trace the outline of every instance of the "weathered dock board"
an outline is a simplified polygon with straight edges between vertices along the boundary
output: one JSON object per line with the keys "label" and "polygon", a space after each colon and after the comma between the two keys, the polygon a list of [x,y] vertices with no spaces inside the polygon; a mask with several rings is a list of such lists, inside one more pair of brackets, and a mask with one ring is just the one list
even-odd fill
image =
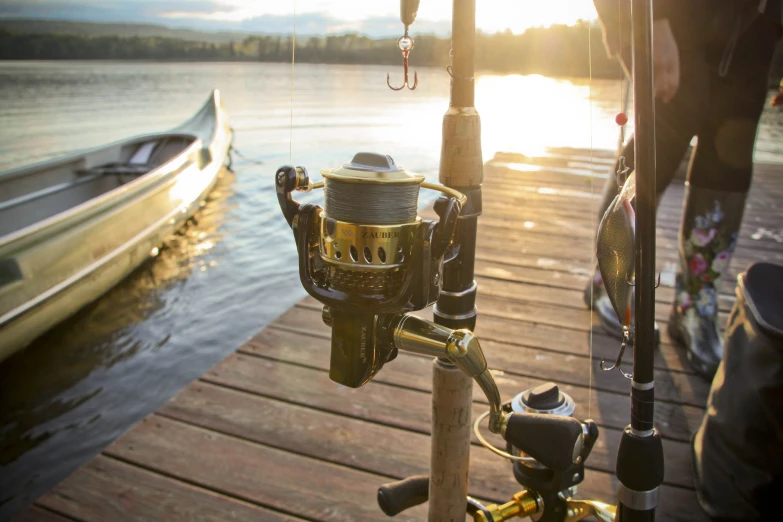
{"label": "weathered dock board", "polygon": [[[20,517],[20,521],[183,520],[315,520],[356,521],[387,520],[374,503],[377,486],[389,480],[427,472],[429,455],[431,359],[403,353],[364,388],[352,391],[328,380],[329,330],[320,322],[320,304],[308,297],[294,307],[43,497]],[[546,159],[500,154],[486,166],[484,213],[480,221],[477,262],[479,320],[477,332],[505,400],[527,388],[550,380],[558,383],[577,401],[579,418],[592,417],[601,427],[601,437],[590,457],[586,479],[579,489],[581,497],[613,502],[615,457],[621,431],[629,422],[629,383],[617,372],[596,372],[598,360],[615,358],[619,343],[605,335],[583,303],[582,293],[589,276],[596,209],[602,181],[583,174],[586,170],[604,175],[612,161],[610,154],[562,149]],[[690,369],[682,349],[674,345],[666,334],[683,186],[671,186],[660,206],[658,224],[658,260],[664,283],[657,293],[657,315],[664,341],[656,354],[656,424],[664,436],[666,472],[658,520],[702,520],[694,492],[688,440],[699,425],[710,386]],[[783,178],[779,167],[758,165],[732,273],[722,282],[720,307],[724,322],[734,300],[734,276],[755,260],[783,261]],[[473,442],[470,493],[483,500],[503,501],[519,489],[508,465]],[[426,520],[426,507],[420,506],[397,518],[401,520]],[[474,393],[474,417],[487,407],[478,387]],[[633,354],[627,354],[625,364],[629,370]]]}

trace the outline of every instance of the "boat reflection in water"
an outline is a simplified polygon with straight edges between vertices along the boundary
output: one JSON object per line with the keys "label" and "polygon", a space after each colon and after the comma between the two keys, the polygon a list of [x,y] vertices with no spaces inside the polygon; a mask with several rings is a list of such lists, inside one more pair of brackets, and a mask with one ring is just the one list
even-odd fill
{"label": "boat reflection in water", "polygon": [[[237,203],[232,200],[235,174],[223,168],[217,184],[204,205],[189,222],[165,243],[158,253],[101,298],[45,334],[24,350],[4,361],[0,368],[0,518],[5,513],[13,513],[42,494],[126,430],[130,419],[140,420],[149,410],[203,371],[205,350],[172,341],[172,330],[192,326],[172,324],[186,315],[188,304],[182,297],[194,294],[193,284],[206,286],[207,275],[221,260],[221,229]],[[52,455],[52,445],[70,448],[66,454]],[[161,356],[164,351],[176,352],[167,357]],[[44,478],[39,474],[42,469],[48,470]],[[212,355],[216,362],[224,355]],[[156,357],[156,364],[150,364],[150,357]]]}

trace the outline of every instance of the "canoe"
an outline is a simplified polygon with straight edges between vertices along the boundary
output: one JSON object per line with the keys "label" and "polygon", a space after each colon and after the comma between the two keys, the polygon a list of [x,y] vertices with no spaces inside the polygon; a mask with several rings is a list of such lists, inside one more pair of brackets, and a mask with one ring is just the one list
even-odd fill
{"label": "canoe", "polygon": [[219,92],[215,90],[204,105],[191,119],[167,132],[138,136],[86,151],[0,173],[0,361],[26,346],[37,337],[103,294],[151,256],[156,255],[159,246],[194,214],[212,189],[227,158],[233,135]]}

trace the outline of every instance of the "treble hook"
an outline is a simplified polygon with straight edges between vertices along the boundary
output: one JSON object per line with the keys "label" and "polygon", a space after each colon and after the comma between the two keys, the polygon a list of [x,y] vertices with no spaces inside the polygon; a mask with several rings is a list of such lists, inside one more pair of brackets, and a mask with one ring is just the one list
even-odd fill
{"label": "treble hook", "polygon": [[406,26],[405,34],[397,40],[397,45],[402,54],[404,71],[404,81],[402,86],[398,87],[393,87],[390,83],[390,76],[387,72],[387,84],[390,89],[397,91],[401,90],[406,87],[410,90],[416,89],[418,82],[417,72],[414,72],[414,82],[412,86],[409,85],[408,55],[414,47],[414,39],[408,35],[408,30]]}
{"label": "treble hook", "polygon": [[603,371],[610,371],[616,368],[626,379],[632,379],[634,374],[624,372],[621,367],[624,352],[630,340],[630,331],[628,326],[623,326],[623,339],[617,359],[613,365],[609,367],[605,367],[605,359],[601,358],[600,367]]}
{"label": "treble hook", "polygon": [[626,165],[626,159],[623,155],[618,158],[618,165],[616,173],[616,181],[620,189],[624,184],[627,178],[627,174],[631,172],[631,168]]}

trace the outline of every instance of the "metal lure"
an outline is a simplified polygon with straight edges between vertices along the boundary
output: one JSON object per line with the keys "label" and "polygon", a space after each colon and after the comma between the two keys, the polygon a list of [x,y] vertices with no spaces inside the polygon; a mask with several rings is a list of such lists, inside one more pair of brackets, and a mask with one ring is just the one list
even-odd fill
{"label": "metal lure", "polygon": [[620,192],[609,206],[598,227],[596,248],[598,265],[606,292],[622,326],[630,327],[632,319],[632,291],[634,268],[635,213],[632,203],[635,196],[635,173],[630,173]]}

